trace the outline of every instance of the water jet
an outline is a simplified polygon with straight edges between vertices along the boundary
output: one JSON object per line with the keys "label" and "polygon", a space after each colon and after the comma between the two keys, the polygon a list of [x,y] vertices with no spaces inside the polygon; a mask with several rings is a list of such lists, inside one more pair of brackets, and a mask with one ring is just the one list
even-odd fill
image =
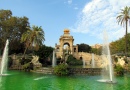
{"label": "water jet", "polygon": [[0,66],[1,66],[0,69],[0,76],[5,76],[9,74],[6,74],[7,67],[8,57],[8,48],[9,42],[7,38],[6,43],[2,57],[2,58]]}

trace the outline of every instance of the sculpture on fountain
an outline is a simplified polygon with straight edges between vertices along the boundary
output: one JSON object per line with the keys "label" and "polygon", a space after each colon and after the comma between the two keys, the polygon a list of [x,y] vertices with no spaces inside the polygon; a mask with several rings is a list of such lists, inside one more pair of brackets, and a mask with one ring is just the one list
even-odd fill
{"label": "sculpture on fountain", "polygon": [[42,65],[39,61],[39,56],[32,56],[33,58],[31,62],[34,66],[34,68],[38,68],[42,67]]}

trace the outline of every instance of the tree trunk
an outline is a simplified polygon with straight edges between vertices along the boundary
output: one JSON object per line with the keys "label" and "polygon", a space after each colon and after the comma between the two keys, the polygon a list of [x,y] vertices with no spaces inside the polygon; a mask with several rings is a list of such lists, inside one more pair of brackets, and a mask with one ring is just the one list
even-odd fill
{"label": "tree trunk", "polygon": [[29,45],[27,45],[24,51],[23,58],[25,58],[25,54],[27,50],[31,44],[30,42]]}
{"label": "tree trunk", "polygon": [[126,21],[126,29],[125,42],[125,50],[126,62],[127,60],[127,51],[128,47],[127,42],[127,19]]}
{"label": "tree trunk", "polygon": [[25,54],[27,50],[27,46],[24,51],[23,58],[25,58]]}

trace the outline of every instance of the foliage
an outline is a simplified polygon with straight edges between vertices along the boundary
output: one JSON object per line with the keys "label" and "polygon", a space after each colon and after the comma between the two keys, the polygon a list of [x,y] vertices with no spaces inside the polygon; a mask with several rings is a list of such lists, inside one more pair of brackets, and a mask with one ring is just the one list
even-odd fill
{"label": "foliage", "polygon": [[118,57],[114,56],[113,55],[112,60],[115,60],[113,61],[117,63],[118,61]]}
{"label": "foliage", "polygon": [[130,23],[130,7],[127,7],[127,6],[123,9],[121,9],[121,11],[119,15],[117,16],[117,20],[118,24],[123,25],[121,26],[125,26],[126,30],[125,39],[125,53],[127,56],[128,47],[127,42],[128,44],[127,38],[128,40],[127,34],[128,30],[127,32],[128,26],[129,21]]}
{"label": "foliage", "polygon": [[81,60],[77,60],[77,59],[72,56],[74,55],[69,55],[67,61],[65,62],[69,65],[75,66],[78,65],[82,65],[83,63],[83,61]]}
{"label": "foliage", "polygon": [[41,45],[42,47],[42,43],[45,39],[44,36],[44,32],[41,27],[36,26],[32,26],[32,28],[28,28],[27,32],[23,33],[21,38],[21,42],[24,42],[25,43],[25,47],[26,47],[24,52],[24,56],[25,54],[27,49],[32,49],[32,48],[36,50],[38,50]]}
{"label": "foliage", "polygon": [[98,54],[96,55],[101,55],[102,49],[102,47],[98,48],[93,48],[91,49],[91,53]]}
{"label": "foliage", "polygon": [[34,54],[40,57],[39,58],[40,63],[44,64],[48,65],[46,64],[51,64],[52,56],[53,52],[53,48],[45,45],[42,45],[39,49],[38,51],[34,51]]}
{"label": "foliage", "polygon": [[[111,54],[114,54],[125,55],[125,36],[123,37],[118,40],[111,42],[110,45]],[[128,43],[127,43],[129,47],[130,45],[130,33],[128,33],[127,37],[128,35]],[[128,56],[130,52],[130,47],[127,48],[129,52],[128,51]]]}
{"label": "foliage", "polygon": [[61,64],[60,64],[54,67],[54,72],[55,74],[60,76],[67,75],[69,74],[68,67],[69,66],[63,63]]}
{"label": "foliage", "polygon": [[116,74],[119,75],[124,75],[124,69],[121,65],[117,64],[115,67]]}
{"label": "foliage", "polygon": [[8,57],[8,67],[12,67],[11,66],[13,63],[13,59],[10,57]]}
{"label": "foliage", "polygon": [[78,44],[78,52],[90,52],[91,51],[91,47],[89,45],[82,43],[80,44]]}
{"label": "foliage", "polygon": [[13,54],[14,52],[17,53],[21,52],[25,49],[22,48],[24,47],[22,43],[20,43],[20,40],[23,33],[27,31],[27,27],[29,27],[29,25],[28,18],[26,17],[18,17],[12,16],[12,12],[9,10],[0,10],[0,48],[1,52],[3,51],[5,44],[5,43],[8,38],[10,42],[9,47],[10,47],[9,51],[9,54]]}

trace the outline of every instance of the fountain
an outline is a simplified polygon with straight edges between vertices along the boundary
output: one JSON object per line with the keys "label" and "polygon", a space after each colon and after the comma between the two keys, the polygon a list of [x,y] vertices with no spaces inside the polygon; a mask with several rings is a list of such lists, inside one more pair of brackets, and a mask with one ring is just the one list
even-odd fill
{"label": "fountain", "polygon": [[2,59],[0,66],[1,66],[0,69],[0,76],[8,75],[6,73],[5,75],[7,68],[8,56],[8,48],[9,42],[10,41],[6,40],[6,43],[3,54]]}
{"label": "fountain", "polygon": [[83,68],[85,68],[85,63],[86,63],[84,59],[83,61]]}
{"label": "fountain", "polygon": [[55,67],[56,65],[56,59],[55,54],[55,50],[53,50],[53,54],[52,63],[52,67]]}
{"label": "fountain", "polygon": [[104,39],[103,37],[104,41],[102,51],[102,60],[103,66],[103,70],[102,74],[103,78],[102,80],[97,80],[101,82],[113,83],[117,83],[114,81],[113,68],[112,61],[109,47],[108,38],[106,31],[104,31],[103,36],[104,34]]}
{"label": "fountain", "polygon": [[92,68],[95,68],[95,64],[94,55],[92,52]]}

